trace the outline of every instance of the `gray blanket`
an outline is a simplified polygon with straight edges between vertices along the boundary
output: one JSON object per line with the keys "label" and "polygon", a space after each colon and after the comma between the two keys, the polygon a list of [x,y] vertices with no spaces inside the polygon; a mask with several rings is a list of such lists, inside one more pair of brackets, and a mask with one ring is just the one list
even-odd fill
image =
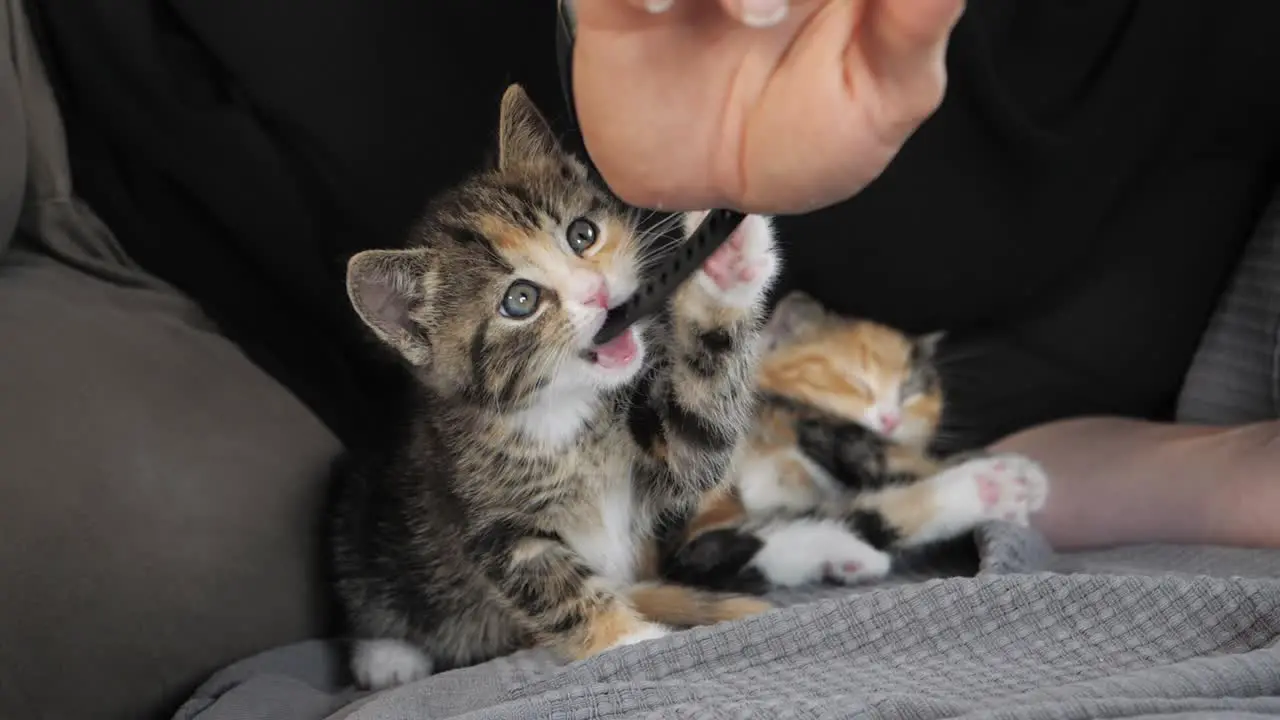
{"label": "gray blanket", "polygon": [[611,651],[588,661],[563,666],[542,652],[526,652],[478,666],[438,675],[411,685],[363,697],[349,689],[338,645],[319,641],[279,649],[240,663],[215,676],[176,714],[176,720],[347,720],[556,718],[917,718],[1280,717],[1280,552],[1194,547],[1144,546],[1078,555],[1055,555],[1034,532],[995,524],[977,532],[979,567],[975,577],[903,579],[857,590],[821,588],[775,596],[786,607],[745,621],[678,633],[658,641]]}

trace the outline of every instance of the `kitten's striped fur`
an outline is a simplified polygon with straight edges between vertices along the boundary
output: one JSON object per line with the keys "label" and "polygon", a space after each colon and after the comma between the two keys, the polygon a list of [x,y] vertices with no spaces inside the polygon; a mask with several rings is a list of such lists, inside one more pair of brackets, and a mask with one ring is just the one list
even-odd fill
{"label": "kitten's striped fur", "polygon": [[824,579],[848,582],[880,577],[890,570],[890,551],[952,538],[986,520],[1006,518],[1021,522],[1043,502],[1046,483],[1042,472],[1027,458],[972,453],[943,460],[929,453],[944,406],[943,390],[933,358],[940,335],[913,338],[877,323],[835,316],[803,293],[794,293],[780,301],[763,334],[765,349],[756,381],[762,398],[749,439],[735,462],[731,483],[709,492],[686,532],[686,543],[671,558],[665,572],[671,577],[703,586],[760,592],[769,585],[792,585]]}
{"label": "kitten's striped fur", "polygon": [[[707,624],[763,612],[770,605],[752,598],[717,594],[659,582],[656,538],[664,527],[680,527],[706,491],[720,483],[751,418],[758,335],[764,296],[778,269],[769,221],[753,215],[672,299],[666,312],[604,348],[589,345],[607,310],[636,289],[644,249],[629,209],[589,182],[584,166],[561,151],[544,120],[521,89],[513,85],[502,99],[498,162],[432,203],[406,248],[361,252],[349,262],[348,291],[355,310],[381,341],[400,353],[416,379],[418,410],[384,452],[357,452],[349,459],[332,519],[333,563],[339,597],[356,644],[352,667],[362,684],[375,688],[539,644],[579,659],[625,643],[659,637],[671,626]],[[686,234],[701,217],[684,217]]]}

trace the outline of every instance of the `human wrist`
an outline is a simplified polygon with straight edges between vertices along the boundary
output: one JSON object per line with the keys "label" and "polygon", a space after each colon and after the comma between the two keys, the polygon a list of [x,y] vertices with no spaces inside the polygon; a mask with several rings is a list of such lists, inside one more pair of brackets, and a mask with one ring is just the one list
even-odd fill
{"label": "human wrist", "polygon": [[1254,547],[1280,547],[1280,523],[1275,520],[1280,511],[1280,422],[1270,421],[1221,430],[1220,446],[1214,454],[1222,460],[1211,477],[1204,477],[1204,483],[1212,485],[1212,491],[1207,493],[1201,510],[1206,534],[1215,543]]}

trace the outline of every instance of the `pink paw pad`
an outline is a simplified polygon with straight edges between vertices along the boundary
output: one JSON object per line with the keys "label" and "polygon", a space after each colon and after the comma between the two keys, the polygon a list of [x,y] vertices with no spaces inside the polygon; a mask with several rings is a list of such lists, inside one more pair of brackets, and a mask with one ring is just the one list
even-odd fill
{"label": "pink paw pad", "polygon": [[724,246],[711,255],[704,264],[703,270],[721,289],[728,289],[734,286],[739,280],[734,276],[743,271],[741,269],[736,274],[734,266],[735,254],[726,251],[729,246]]}
{"label": "pink paw pad", "polygon": [[767,259],[755,256],[756,252],[750,246],[748,233],[740,227],[731,235],[729,239],[704,262],[703,269],[706,274],[721,291],[730,292],[742,286],[751,284],[759,280],[767,265]]}
{"label": "pink paw pad", "polygon": [[865,563],[853,561],[825,561],[822,566],[822,577],[826,580],[844,584],[858,582],[863,575],[868,572],[868,567]]}
{"label": "pink paw pad", "polygon": [[989,509],[993,508],[1000,502],[1001,496],[1001,489],[999,481],[996,478],[989,475],[980,475],[976,478],[978,489],[978,497],[984,508]]}

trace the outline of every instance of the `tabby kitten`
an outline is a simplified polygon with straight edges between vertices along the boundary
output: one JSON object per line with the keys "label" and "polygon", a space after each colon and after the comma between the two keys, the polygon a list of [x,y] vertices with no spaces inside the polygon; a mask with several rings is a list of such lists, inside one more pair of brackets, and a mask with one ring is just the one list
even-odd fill
{"label": "tabby kitten", "polygon": [[[362,686],[378,688],[537,645],[580,659],[618,646],[661,637],[672,627],[707,624],[763,612],[771,606],[760,600],[658,583],[654,540],[661,527],[685,521],[705,492],[720,483],[750,419],[762,300],[779,267],[768,219],[752,216],[671,299],[665,313],[598,347],[591,343],[607,312],[636,290],[645,246],[630,211],[589,181],[584,165],[562,151],[542,116],[518,86],[510,87],[501,102],[496,168],[479,173],[432,203],[405,249],[363,251],[349,261],[347,285],[352,306],[378,339],[402,355],[415,378],[418,410],[386,453],[359,453],[342,476],[332,519],[332,559],[338,595],[355,637],[351,667]],[[703,214],[683,217],[686,236]]]}
{"label": "tabby kitten", "polygon": [[759,592],[769,585],[793,586],[825,579],[847,583],[882,577],[890,571],[892,551],[958,537],[986,520],[1001,519],[1022,524],[1045,503],[1048,479],[1036,463],[1022,456],[970,453],[942,460],[929,453],[943,408],[943,392],[934,360],[939,334],[913,338],[877,323],[841,318],[802,293],[792,293],[779,303],[762,336],[763,355],[757,377],[761,400],[749,438],[736,459],[730,484],[709,491],[685,535],[685,543],[669,560],[665,571],[670,578],[702,586]]}

